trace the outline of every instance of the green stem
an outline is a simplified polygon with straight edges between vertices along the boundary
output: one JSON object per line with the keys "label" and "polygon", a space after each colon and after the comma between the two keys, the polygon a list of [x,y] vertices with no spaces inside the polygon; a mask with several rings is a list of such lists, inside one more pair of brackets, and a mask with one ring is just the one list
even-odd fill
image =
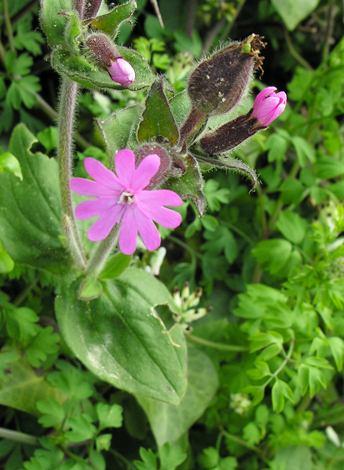
{"label": "green stem", "polygon": [[288,31],[284,25],[284,30],[286,42],[287,45],[290,53],[303,67],[311,72],[314,72],[314,70],[306,60],[298,54],[293,45]]}
{"label": "green stem", "polygon": [[198,337],[191,334],[189,334],[185,337],[192,342],[200,344],[215,349],[227,351],[238,352],[244,352],[249,351],[249,348],[245,346],[235,345],[229,345],[215,342]]}
{"label": "green stem", "polygon": [[292,333],[292,337],[290,347],[288,353],[285,358],[285,359],[281,365],[270,377],[264,384],[263,387],[265,387],[282,371],[289,361],[293,352],[295,341],[294,337],[294,333]]}
{"label": "green stem", "polygon": [[103,268],[107,260],[109,255],[114,247],[118,243],[120,225],[116,224],[111,231],[107,238],[101,242],[86,266],[86,274],[91,275],[97,277]]}
{"label": "green stem", "polygon": [[97,468],[92,464],[89,463],[80,457],[74,454],[62,446],[57,446],[58,448],[64,452],[64,454],[76,462],[77,462],[93,470]]}
{"label": "green stem", "polygon": [[111,448],[107,451],[116,457],[128,466],[126,467],[129,468],[133,470],[137,470],[137,469],[133,463],[131,462],[126,458],[114,449]]}
{"label": "green stem", "polygon": [[15,50],[12,27],[10,18],[8,10],[8,5],[7,0],[3,0],[3,5],[4,15],[6,27],[8,38],[10,51],[15,51]]}
{"label": "green stem", "polygon": [[19,306],[26,298],[31,291],[36,285],[38,282],[39,278],[37,277],[30,283],[24,291],[19,294],[17,298],[13,301],[13,306],[15,307],[19,307]]}
{"label": "green stem", "polygon": [[182,241],[172,235],[169,235],[167,238],[175,243],[179,245],[189,252],[192,257],[197,257],[202,260],[203,260],[203,255],[193,250],[189,245]]}
{"label": "green stem", "polygon": [[[83,269],[86,262],[84,253],[76,221],[74,214],[71,190],[69,186],[72,174],[72,155],[74,114],[76,105],[78,84],[63,77],[62,82],[58,118],[59,140],[58,150],[59,174],[61,195],[62,205],[64,216],[68,218],[70,222],[71,231],[73,232],[73,238],[66,229],[67,242],[70,252],[78,266]],[[81,258],[75,255],[77,252],[81,253]]]}
{"label": "green stem", "polygon": [[244,239],[249,245],[254,246],[255,244],[245,233],[233,224],[224,220],[220,219],[222,220],[219,220],[220,224],[225,226],[236,233]]}
{"label": "green stem", "polygon": [[266,459],[262,452],[258,447],[250,445],[245,441],[232,434],[231,434],[226,431],[222,429],[221,431],[224,436],[231,441],[241,445],[246,448],[252,450],[258,454],[260,458],[264,463],[268,464],[270,463],[268,459]]}
{"label": "green stem", "polygon": [[224,32],[222,33],[221,40],[224,41],[228,40],[228,38],[233,27],[235,22],[240,14],[241,11],[244,6],[246,0],[240,0],[243,2],[237,7],[235,15],[234,14],[233,18],[231,22],[230,21]]}
{"label": "green stem", "polygon": [[[270,220],[269,221],[266,234],[265,233],[265,238],[268,239],[271,231],[273,228],[282,209],[284,205],[283,200],[279,199],[273,214]],[[295,178],[300,168],[299,162],[296,160],[291,170],[287,179],[287,180]]]}
{"label": "green stem", "polygon": [[39,438],[36,437],[31,435],[16,431],[11,430],[4,428],[0,428],[0,437],[6,439],[24,444],[26,444],[34,446],[38,446],[40,445]]}

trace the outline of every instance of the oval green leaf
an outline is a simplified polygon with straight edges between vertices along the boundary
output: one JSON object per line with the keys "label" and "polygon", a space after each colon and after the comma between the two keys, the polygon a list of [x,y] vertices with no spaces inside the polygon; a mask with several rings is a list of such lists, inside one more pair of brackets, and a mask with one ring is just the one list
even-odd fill
{"label": "oval green leaf", "polygon": [[173,304],[172,298],[165,286],[152,276],[142,271],[130,268],[114,281],[103,281],[103,293],[96,299],[88,302],[77,300],[77,294],[80,284],[80,280],[71,285],[67,282],[61,287],[61,292],[56,301],[56,313],[61,331],[68,345],[80,360],[97,376],[120,389],[160,400],[175,405],[179,403],[186,391],[186,345],[182,330],[178,325],[168,332],[160,319],[153,311],[155,305],[162,304]]}

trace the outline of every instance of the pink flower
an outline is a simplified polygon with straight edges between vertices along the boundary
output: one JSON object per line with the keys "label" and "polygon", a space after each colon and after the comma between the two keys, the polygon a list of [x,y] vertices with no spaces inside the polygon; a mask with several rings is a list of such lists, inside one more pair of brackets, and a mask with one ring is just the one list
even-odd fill
{"label": "pink flower", "polygon": [[111,65],[108,69],[112,80],[122,85],[123,86],[127,86],[131,84],[135,81],[135,72],[131,64],[122,58],[117,58]]}
{"label": "pink flower", "polygon": [[258,94],[254,103],[253,107],[253,111],[251,116],[256,118],[258,120],[258,124],[263,127],[267,126],[281,115],[284,110],[286,106],[287,98],[286,93],[282,91],[275,94],[276,87],[267,87]]}
{"label": "pink flower", "polygon": [[180,214],[162,206],[180,206],[182,202],[181,198],[171,190],[155,190],[151,191],[145,190],[151,179],[158,171],[160,164],[160,157],[155,154],[147,155],[135,169],[135,155],[131,150],[125,149],[118,152],[115,158],[115,167],[116,175],[102,164],[93,158],[86,158],[84,164],[87,171],[94,181],[82,178],[73,178],[70,183],[71,189],[78,194],[97,198],[80,203],[75,210],[75,214],[78,219],[83,220],[97,216],[101,216],[93,224],[88,231],[87,237],[92,241],[99,241],[106,238],[115,224],[121,223],[119,237],[119,248],[125,254],[129,255],[135,252],[137,241],[137,234],[140,234],[146,247],[151,252],[160,246],[161,240],[158,230],[153,221],[167,228],[175,228],[180,225],[182,218]]}

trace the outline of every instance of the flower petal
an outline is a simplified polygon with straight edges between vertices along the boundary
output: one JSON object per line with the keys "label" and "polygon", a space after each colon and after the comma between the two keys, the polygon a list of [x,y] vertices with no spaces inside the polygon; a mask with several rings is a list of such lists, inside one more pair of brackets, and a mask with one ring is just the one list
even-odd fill
{"label": "flower petal", "polygon": [[132,180],[135,173],[135,156],[133,152],[129,149],[125,149],[118,152],[115,157],[115,171],[118,179],[123,186],[127,189],[131,189]]}
{"label": "flower petal", "polygon": [[84,160],[84,165],[86,170],[89,174],[95,181],[112,189],[123,190],[123,186],[119,182],[115,174],[108,169],[101,163],[93,158],[89,157]]}
{"label": "flower petal", "polygon": [[174,192],[170,190],[166,190],[160,189],[162,190],[146,191],[141,191],[137,198],[141,201],[151,205],[168,206],[180,206],[183,202],[179,195]]}
{"label": "flower petal", "polygon": [[92,225],[88,231],[87,236],[89,240],[93,241],[97,241],[104,240],[109,234],[111,230],[115,224],[120,222],[125,206],[118,204],[102,214],[96,222]]}
{"label": "flower petal", "polygon": [[160,165],[160,158],[157,154],[152,154],[145,157],[141,162],[138,167],[135,171],[135,175],[132,182],[132,189],[136,191],[141,190],[148,186],[153,176],[158,172]]}
{"label": "flower petal", "polygon": [[104,197],[113,197],[116,193],[114,189],[111,189],[97,182],[85,179],[86,178],[73,178],[70,182],[70,187],[74,192],[78,194],[87,196]]}
{"label": "flower petal", "polygon": [[268,87],[267,87],[260,92],[257,96],[254,103],[254,107],[255,107],[260,104],[260,102],[264,100],[268,96],[274,95],[275,90],[277,90],[277,88],[272,86]]}
{"label": "flower petal", "polygon": [[144,215],[155,222],[164,227],[172,229],[177,227],[181,224],[182,220],[182,216],[177,212],[173,210],[167,208],[161,207],[156,207],[151,211],[143,209],[142,210],[141,205],[139,208]]}
{"label": "flower petal", "polygon": [[127,207],[122,219],[119,238],[119,247],[122,253],[129,255],[133,254],[135,252],[137,243],[137,237],[138,231],[133,209],[132,207]]}
{"label": "flower petal", "polygon": [[75,212],[76,219],[83,220],[97,216],[98,216],[105,212],[115,205],[117,204],[117,200],[112,198],[103,199],[94,199],[82,202],[76,207]]}
{"label": "flower petal", "polygon": [[161,240],[159,232],[153,221],[142,212],[141,212],[137,207],[133,209],[135,216],[136,222],[140,236],[141,236],[144,244],[149,251],[153,251],[159,247],[161,243]]}

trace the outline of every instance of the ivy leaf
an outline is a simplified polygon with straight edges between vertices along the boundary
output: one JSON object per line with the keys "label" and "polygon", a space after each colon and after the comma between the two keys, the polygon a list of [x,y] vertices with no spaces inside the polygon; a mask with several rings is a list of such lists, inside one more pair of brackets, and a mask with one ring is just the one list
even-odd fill
{"label": "ivy leaf", "polygon": [[65,412],[63,408],[59,402],[53,397],[50,397],[45,400],[39,400],[37,403],[37,407],[38,411],[43,415],[37,421],[45,427],[50,427],[55,426],[61,422],[65,417]]}
{"label": "ivy leaf", "polygon": [[37,136],[38,141],[44,146],[47,153],[48,154],[49,154],[51,150],[57,148],[58,140],[58,131],[57,127],[53,127],[52,126],[45,128],[44,131],[38,133]]}
{"label": "ivy leaf", "polygon": [[90,439],[94,438],[97,433],[96,427],[92,423],[91,425],[92,419],[88,414],[84,413],[74,417],[67,419],[67,424],[71,427],[72,431],[67,431],[65,434],[66,439],[70,442],[81,442]]}
{"label": "ivy leaf", "polygon": [[206,469],[211,469],[217,466],[220,460],[220,457],[218,452],[216,448],[212,447],[208,447],[203,450],[202,454],[199,455],[197,460],[202,467]]}
{"label": "ivy leaf", "polygon": [[287,383],[281,380],[276,377],[275,383],[272,388],[272,398],[273,410],[279,413],[283,411],[285,399],[286,398],[294,404],[294,398],[293,393],[291,389]]}
{"label": "ivy leaf", "polygon": [[230,230],[224,226],[220,225],[215,231],[206,231],[204,234],[204,239],[209,240],[200,247],[207,252],[207,256],[215,257],[219,255],[224,252],[226,260],[230,265],[235,260],[238,254],[238,247],[235,239]]}
{"label": "ivy leaf", "polygon": [[170,443],[165,443],[160,450],[159,454],[160,460],[160,470],[175,470],[180,464],[184,462],[187,456],[187,453],[183,452],[179,446],[171,446]]}
{"label": "ivy leaf", "polygon": [[60,360],[58,360],[55,365],[60,370],[58,371],[51,372],[47,377],[48,382],[53,386],[59,389],[71,399],[76,401],[80,401],[90,397],[93,395],[94,391],[89,379],[89,375],[87,372],[77,369],[67,362]]}
{"label": "ivy leaf", "polygon": [[341,371],[343,367],[344,355],[344,342],[341,338],[337,337],[329,337],[328,340],[329,346],[336,365],[338,371]]}
{"label": "ivy leaf", "polygon": [[34,336],[38,333],[40,327],[36,324],[39,318],[33,310],[27,307],[9,309],[7,313],[7,319],[6,326],[9,337],[17,340],[24,344],[26,344],[31,341]]}
{"label": "ivy leaf", "polygon": [[41,328],[38,333],[33,340],[25,350],[26,355],[29,361],[32,366],[37,368],[42,366],[42,364],[46,361],[48,356],[57,353],[59,349],[58,343],[59,341],[59,335],[53,332],[53,327],[49,326],[51,327]]}
{"label": "ivy leaf", "polygon": [[22,54],[17,57],[17,52],[7,52],[5,56],[5,63],[7,72],[13,75],[18,75],[22,77],[29,74],[31,66],[33,65],[33,59],[30,55],[26,53]]}
{"label": "ivy leaf", "polygon": [[267,270],[272,274],[277,275],[288,261],[292,252],[292,246],[290,242],[284,239],[272,239],[268,240],[264,240],[258,243],[252,251],[252,253],[256,260],[262,264],[262,269]]}
{"label": "ivy leaf", "polygon": [[221,207],[220,203],[224,204],[228,204],[229,200],[230,191],[226,188],[219,188],[220,184],[216,180],[210,179],[205,182],[204,188],[204,193],[210,212],[219,211]]}
{"label": "ivy leaf", "polygon": [[32,53],[35,56],[41,54],[41,48],[39,44],[44,44],[44,40],[41,34],[37,31],[32,31],[29,23],[19,22],[17,26],[17,33],[14,39],[14,44],[16,49],[19,50],[25,49]]}
{"label": "ivy leaf", "polygon": [[111,406],[107,404],[103,403],[97,403],[96,409],[100,424],[99,429],[100,430],[111,427],[118,428],[122,426],[123,416],[122,417],[123,409],[121,405],[115,404]]}
{"label": "ivy leaf", "polygon": [[150,449],[147,450],[143,448],[140,448],[139,452],[142,461],[135,460],[134,463],[138,470],[157,470],[157,460],[152,450]]}
{"label": "ivy leaf", "polygon": [[255,423],[251,422],[246,425],[243,429],[243,436],[245,440],[248,444],[252,446],[260,442],[261,438],[261,434],[259,430],[259,429]]}
{"label": "ivy leaf", "polygon": [[96,447],[98,452],[100,452],[103,450],[109,450],[110,446],[111,446],[112,434],[102,434],[96,438]]}

